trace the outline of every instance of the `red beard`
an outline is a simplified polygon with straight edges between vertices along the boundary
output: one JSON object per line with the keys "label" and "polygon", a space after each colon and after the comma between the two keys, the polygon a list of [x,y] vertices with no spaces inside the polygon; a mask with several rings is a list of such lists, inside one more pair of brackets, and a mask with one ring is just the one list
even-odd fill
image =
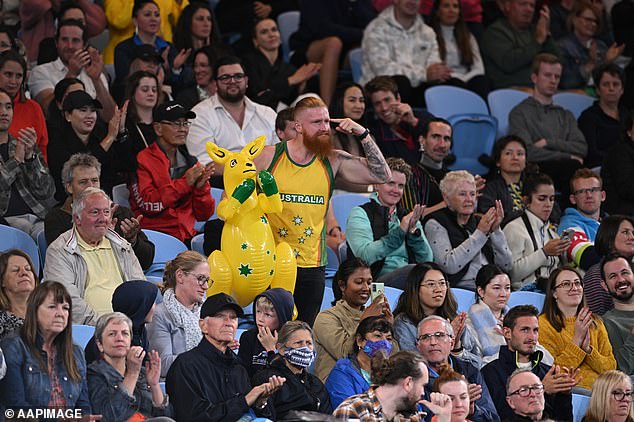
{"label": "red beard", "polygon": [[304,146],[311,152],[321,157],[325,157],[329,156],[333,149],[331,139],[330,133],[325,134],[317,134],[312,136],[304,135],[303,140]]}

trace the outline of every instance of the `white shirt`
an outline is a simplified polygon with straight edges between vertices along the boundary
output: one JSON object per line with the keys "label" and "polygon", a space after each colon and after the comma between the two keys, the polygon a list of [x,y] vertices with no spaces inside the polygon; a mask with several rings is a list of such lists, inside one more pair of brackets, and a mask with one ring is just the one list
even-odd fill
{"label": "white shirt", "polygon": [[240,151],[243,147],[256,138],[262,135],[266,136],[266,145],[272,145],[279,142],[275,130],[276,113],[269,107],[257,104],[245,97],[245,113],[243,125],[241,128],[230,114],[219,101],[216,95],[200,102],[191,109],[197,116],[193,121],[186,142],[189,153],[198,159],[203,165],[212,161],[206,151],[206,142],[211,141],[217,145],[230,151]]}
{"label": "white shirt", "polygon": [[[58,58],[57,60],[34,67],[28,81],[29,89],[33,99],[41,92],[46,89],[54,90],[56,84],[60,81],[65,78],[69,68]],[[77,78],[83,82],[85,87],[85,91],[94,98],[96,97],[96,91],[92,80],[83,68]],[[103,72],[100,77],[101,82],[107,91],[108,86],[108,82]]]}

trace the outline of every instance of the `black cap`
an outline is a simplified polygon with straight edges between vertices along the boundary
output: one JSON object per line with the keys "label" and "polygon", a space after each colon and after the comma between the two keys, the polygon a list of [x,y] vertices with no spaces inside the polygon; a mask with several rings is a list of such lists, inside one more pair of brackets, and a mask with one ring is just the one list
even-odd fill
{"label": "black cap", "polygon": [[136,45],[133,50],[132,55],[133,59],[140,59],[144,61],[154,61],[161,64],[163,63],[163,58],[159,52],[158,52],[154,46],[147,44],[143,44],[141,45]]}
{"label": "black cap", "polygon": [[175,101],[170,101],[160,104],[154,109],[153,114],[153,119],[155,122],[166,121],[175,121],[183,118],[192,119],[196,118],[196,114],[190,110],[186,110],[182,105]]}
{"label": "black cap", "polygon": [[242,317],[244,314],[243,310],[238,304],[233,297],[223,293],[219,293],[207,298],[203,304],[200,313],[200,319],[215,315],[225,309],[231,309],[235,311],[238,317]]}
{"label": "black cap", "polygon": [[87,92],[83,91],[73,91],[66,96],[63,103],[63,111],[70,111],[91,105],[96,109],[102,109],[102,104],[97,100],[91,97]]}

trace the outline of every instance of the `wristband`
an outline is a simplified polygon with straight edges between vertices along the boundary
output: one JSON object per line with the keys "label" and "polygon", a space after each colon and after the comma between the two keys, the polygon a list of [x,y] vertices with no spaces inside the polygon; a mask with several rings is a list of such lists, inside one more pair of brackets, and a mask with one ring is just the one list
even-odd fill
{"label": "wristband", "polygon": [[365,139],[370,133],[369,129],[366,128],[364,132],[363,133],[359,135],[355,135],[355,138],[360,141]]}

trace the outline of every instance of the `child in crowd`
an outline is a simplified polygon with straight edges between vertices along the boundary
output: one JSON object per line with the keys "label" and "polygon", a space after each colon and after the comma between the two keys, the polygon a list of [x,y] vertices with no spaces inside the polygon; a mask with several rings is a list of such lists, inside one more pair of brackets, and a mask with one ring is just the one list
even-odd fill
{"label": "child in crowd", "polygon": [[254,311],[256,326],[243,333],[240,339],[240,346],[238,355],[242,363],[246,368],[250,378],[259,370],[265,368],[269,360],[277,354],[276,345],[278,338],[278,330],[288,321],[292,319],[294,304],[293,295],[287,290],[280,288],[272,288],[257,296],[254,301]]}

